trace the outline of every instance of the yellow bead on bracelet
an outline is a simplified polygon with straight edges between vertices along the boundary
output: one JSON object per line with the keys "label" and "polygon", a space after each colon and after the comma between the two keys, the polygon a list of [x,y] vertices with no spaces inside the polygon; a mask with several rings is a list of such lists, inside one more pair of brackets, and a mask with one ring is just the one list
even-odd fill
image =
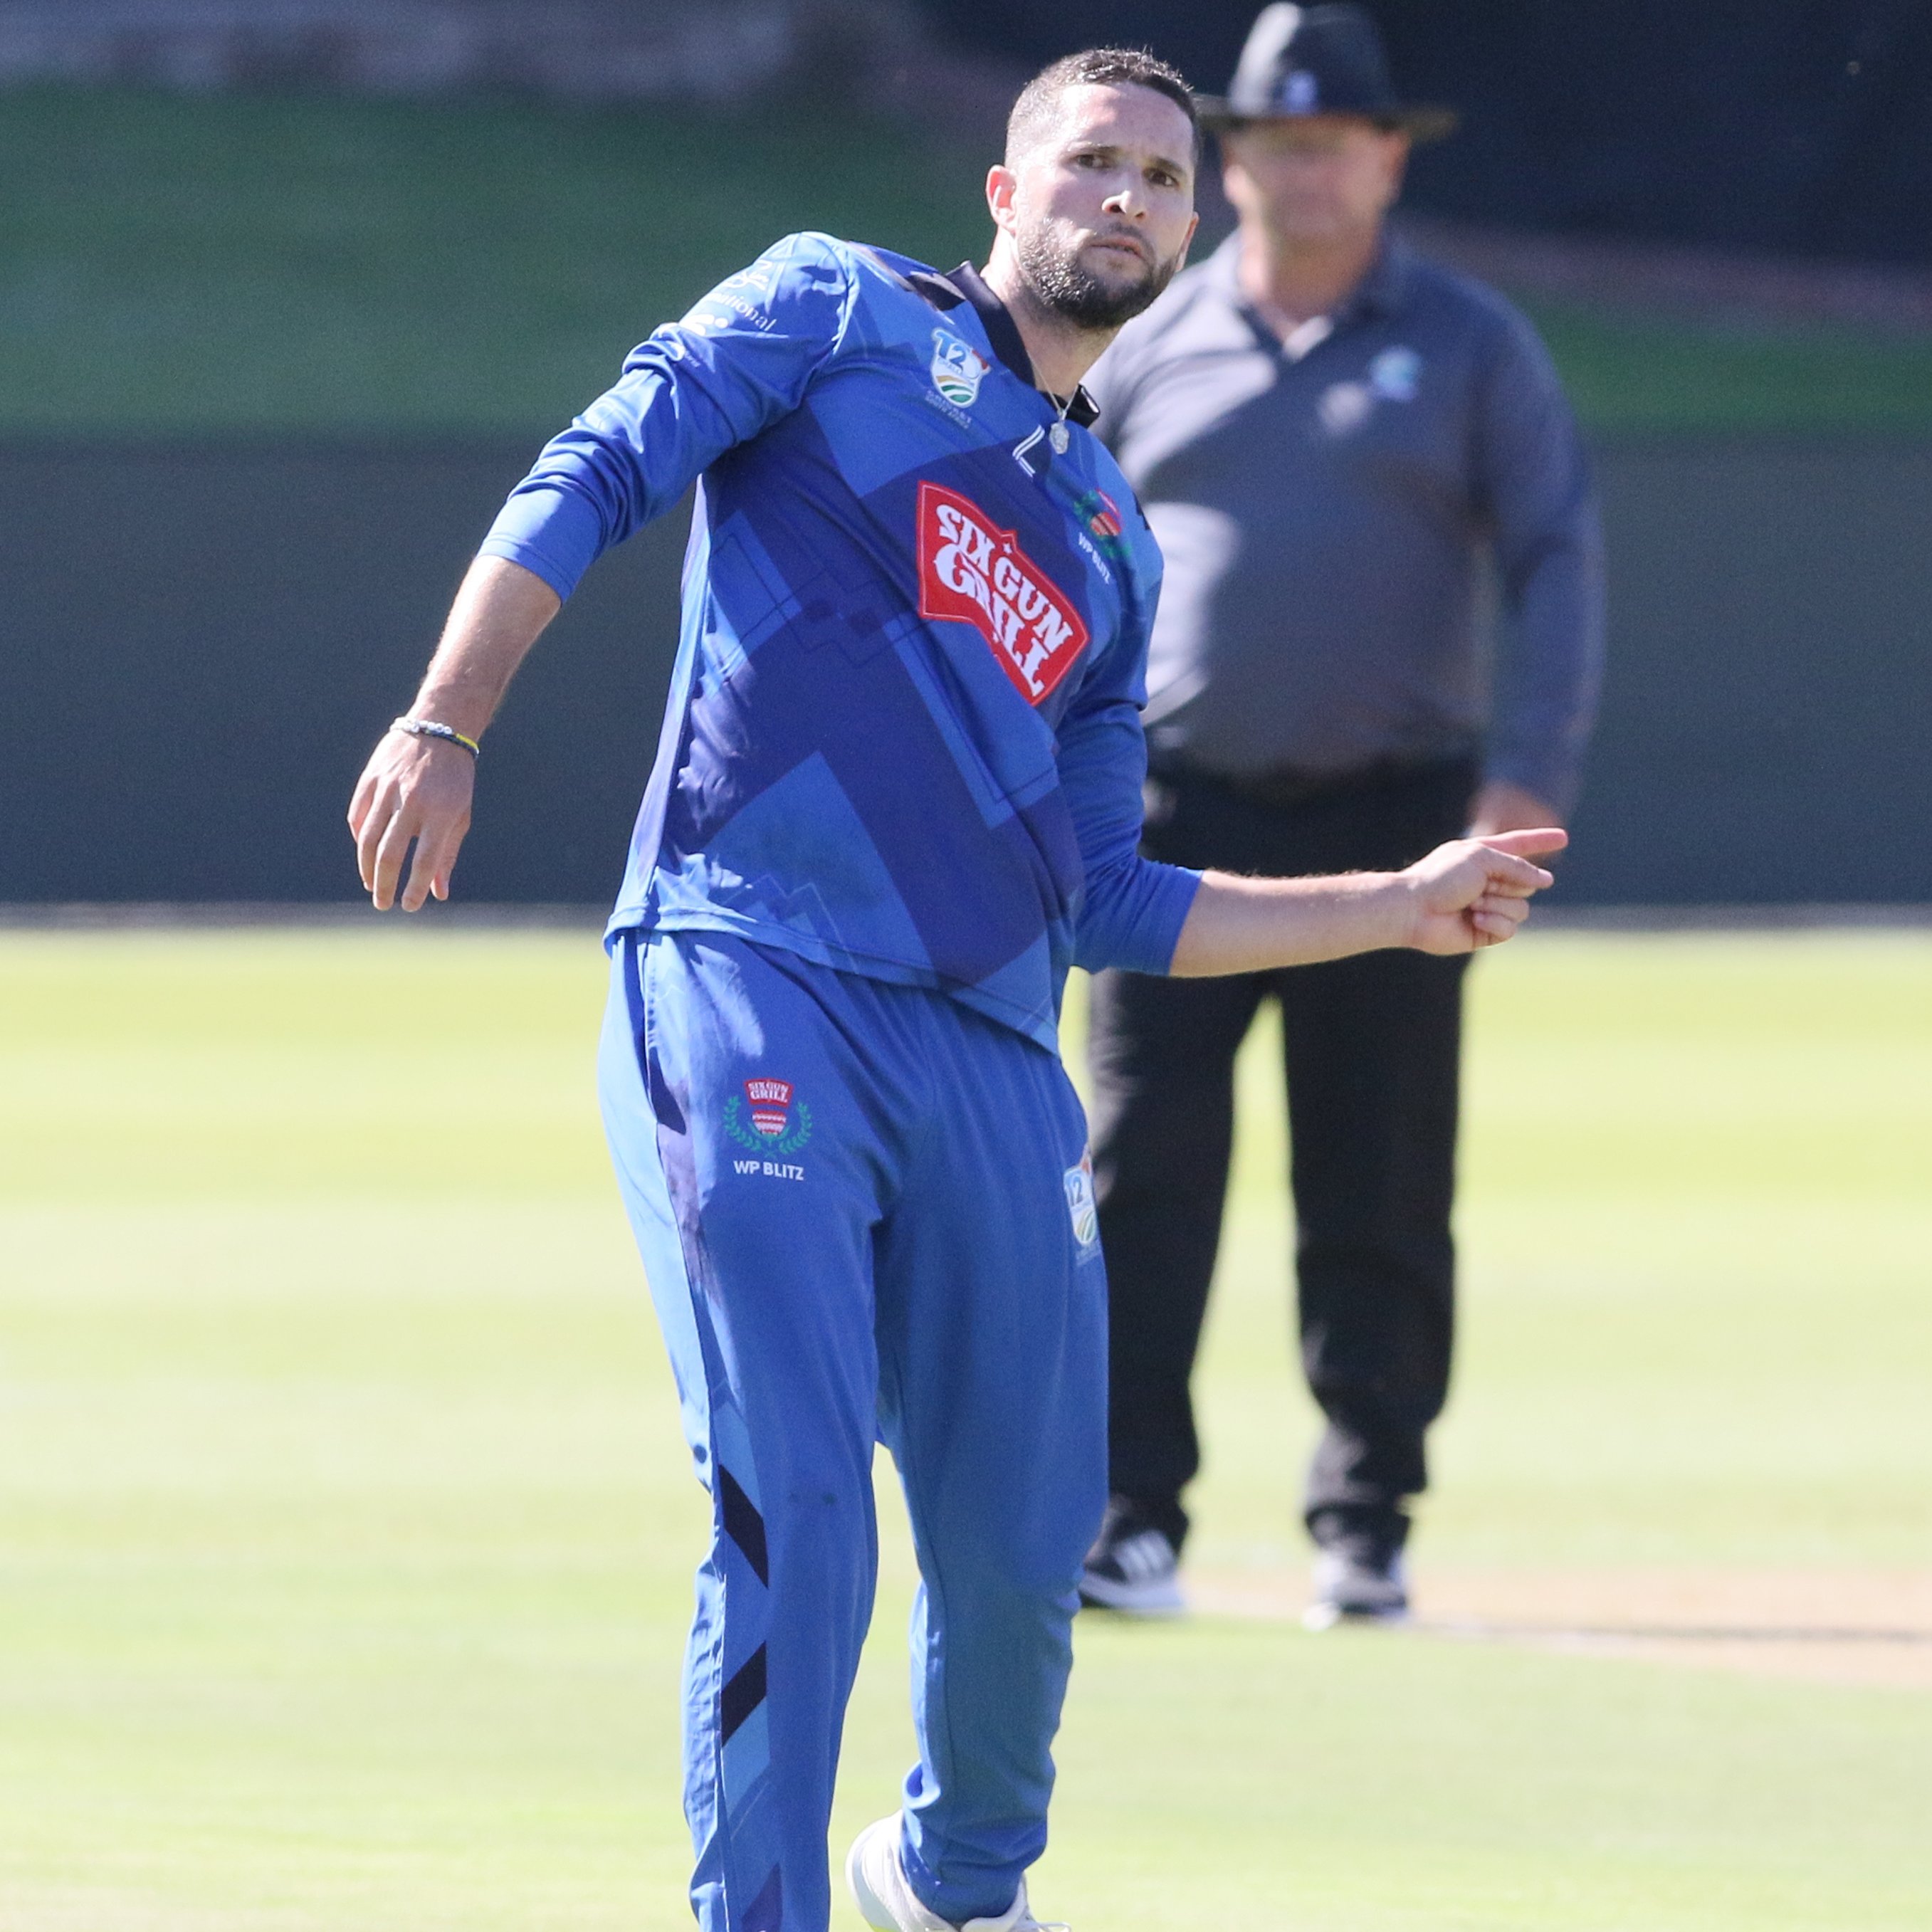
{"label": "yellow bead on bracelet", "polygon": [[449,742],[462,748],[474,758],[480,758],[480,747],[478,742],[446,724],[404,716],[394,720],[390,729],[417,737],[436,739]]}

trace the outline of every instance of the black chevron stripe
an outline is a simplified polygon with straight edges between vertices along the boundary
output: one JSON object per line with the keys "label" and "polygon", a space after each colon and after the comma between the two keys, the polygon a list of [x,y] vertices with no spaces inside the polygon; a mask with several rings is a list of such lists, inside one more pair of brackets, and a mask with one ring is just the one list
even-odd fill
{"label": "black chevron stripe", "polygon": [[726,1532],[741,1550],[761,1584],[769,1586],[768,1561],[766,1531],[762,1516],[729,1471],[721,1464],[718,1467],[719,1493],[723,1525]]}
{"label": "black chevron stripe", "polygon": [[721,1702],[722,1740],[727,1743],[766,1695],[766,1652],[761,1643],[724,1686]]}

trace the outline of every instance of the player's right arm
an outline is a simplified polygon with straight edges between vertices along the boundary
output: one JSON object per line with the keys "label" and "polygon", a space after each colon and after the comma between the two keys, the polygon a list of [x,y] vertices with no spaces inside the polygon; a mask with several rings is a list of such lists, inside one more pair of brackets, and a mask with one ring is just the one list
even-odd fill
{"label": "player's right arm", "polygon": [[[856,288],[849,254],[826,237],[790,236],[632,352],[620,381],[549,443],[504,506],[460,590],[438,650],[410,712],[479,741],[522,659],[596,556],[676,503],[705,467],[800,405],[811,382],[841,346],[851,314]],[[448,739],[413,737],[392,731],[379,743],[355,791],[349,815],[363,883],[377,909],[419,910],[428,897],[447,898],[452,869],[470,823],[475,759]],[[412,842],[406,886],[400,882]]]}
{"label": "player's right arm", "polygon": [[[410,736],[392,730],[380,740],[356,787],[348,814],[362,884],[379,911],[395,904],[404,862],[413,842],[416,854],[400,903],[404,911],[418,911],[430,896],[447,899],[452,868],[470,822],[476,760],[469,752],[445,739]],[[442,723],[474,741],[481,738],[520,663],[562,605],[560,596],[544,580],[520,565],[486,554],[475,560],[457,595],[442,637],[409,715]]]}

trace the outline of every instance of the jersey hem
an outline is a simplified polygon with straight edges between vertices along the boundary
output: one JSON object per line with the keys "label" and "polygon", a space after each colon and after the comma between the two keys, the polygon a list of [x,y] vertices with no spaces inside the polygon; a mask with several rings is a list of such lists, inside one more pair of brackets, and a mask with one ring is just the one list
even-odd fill
{"label": "jersey hem", "polygon": [[1057,1015],[1048,1019],[986,994],[979,987],[949,978],[931,968],[831,945],[814,937],[765,922],[693,912],[655,913],[647,908],[620,907],[610,916],[603,939],[608,952],[625,932],[713,932],[784,951],[833,970],[936,992],[968,1007],[1060,1056]]}

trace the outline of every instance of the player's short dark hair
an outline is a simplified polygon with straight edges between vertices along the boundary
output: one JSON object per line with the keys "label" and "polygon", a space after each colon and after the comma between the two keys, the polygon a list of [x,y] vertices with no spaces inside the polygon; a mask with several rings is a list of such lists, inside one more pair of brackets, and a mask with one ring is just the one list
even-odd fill
{"label": "player's short dark hair", "polygon": [[1138,86],[1164,95],[1179,107],[1187,118],[1192,138],[1192,163],[1198,166],[1202,142],[1201,125],[1193,93],[1179,72],[1144,50],[1113,47],[1085,50],[1061,58],[1042,70],[1022,88],[1010,112],[1006,128],[1006,157],[1009,166],[1039,141],[1051,127],[1061,96],[1070,88],[1083,86]]}

